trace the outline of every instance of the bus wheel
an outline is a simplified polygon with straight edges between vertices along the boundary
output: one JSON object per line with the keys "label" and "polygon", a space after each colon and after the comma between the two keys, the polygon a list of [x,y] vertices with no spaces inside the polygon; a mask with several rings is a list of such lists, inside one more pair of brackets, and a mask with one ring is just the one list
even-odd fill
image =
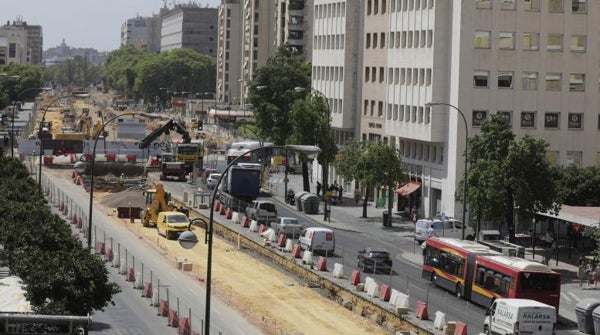
{"label": "bus wheel", "polygon": [[462,285],[459,283],[457,283],[456,290],[456,294],[457,298],[461,299],[462,297]]}
{"label": "bus wheel", "polygon": [[431,280],[430,278],[431,283],[436,284],[437,279],[437,275],[434,273],[431,274]]}

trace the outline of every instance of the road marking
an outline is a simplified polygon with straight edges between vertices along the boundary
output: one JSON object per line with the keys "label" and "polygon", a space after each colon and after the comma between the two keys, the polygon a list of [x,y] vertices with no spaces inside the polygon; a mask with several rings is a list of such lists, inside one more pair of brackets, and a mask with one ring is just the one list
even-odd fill
{"label": "road marking", "polygon": [[570,303],[574,301],[580,301],[581,299],[579,296],[572,292],[561,292],[561,297],[569,303]]}

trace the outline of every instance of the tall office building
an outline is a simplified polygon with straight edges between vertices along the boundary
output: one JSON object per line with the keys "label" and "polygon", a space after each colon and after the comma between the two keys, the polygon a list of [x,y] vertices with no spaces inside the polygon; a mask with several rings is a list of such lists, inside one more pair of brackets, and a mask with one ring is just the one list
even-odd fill
{"label": "tall office building", "polygon": [[[466,137],[479,134],[482,121],[497,113],[509,123],[518,138],[528,135],[546,140],[549,144],[547,158],[555,165],[591,166],[600,163],[600,109],[598,96],[600,75],[599,28],[594,23],[600,15],[600,3],[583,0],[516,1],[466,0],[364,0],[359,2],[315,0],[313,67],[313,86],[327,96],[331,106],[334,129],[346,129],[354,113],[359,121],[355,123],[360,139],[381,140],[401,150],[405,171],[422,186],[417,190],[420,216],[433,216],[440,213],[455,217],[462,217],[462,204],[454,199],[464,172],[464,156]],[[349,95],[352,80],[358,82],[356,105]],[[355,71],[350,71],[352,53],[358,56]],[[427,102],[442,102],[457,107],[438,105],[429,107]],[[343,137],[338,137],[335,141],[343,144]],[[358,40],[354,50],[349,44]],[[349,18],[360,27],[352,27]],[[336,70],[341,65],[345,71]]]}
{"label": "tall office building", "polygon": [[161,10],[161,44],[160,51],[166,51],[179,48],[186,48],[194,50],[200,53],[216,57],[217,53],[217,8],[202,7],[193,3],[189,5],[184,5],[180,4],[169,10]]}
{"label": "tall office building", "polygon": [[40,64],[42,60],[43,36],[42,27],[38,25],[28,25],[26,21],[18,20],[10,22],[0,28],[0,37],[4,37],[6,40],[6,56],[0,59],[0,62],[9,63],[13,62],[18,63]]}
{"label": "tall office building", "polygon": [[128,19],[122,24],[121,31],[121,46],[129,45],[133,46],[137,49],[147,51],[152,53],[156,53],[160,52],[160,44],[161,20],[159,15],[154,15],[150,17],[143,17],[139,16],[134,18]]}
{"label": "tall office building", "polygon": [[312,22],[314,5],[312,0],[277,0],[275,6],[276,19],[275,26],[275,44],[278,46],[288,43],[292,51],[300,55],[309,62],[312,56]]}

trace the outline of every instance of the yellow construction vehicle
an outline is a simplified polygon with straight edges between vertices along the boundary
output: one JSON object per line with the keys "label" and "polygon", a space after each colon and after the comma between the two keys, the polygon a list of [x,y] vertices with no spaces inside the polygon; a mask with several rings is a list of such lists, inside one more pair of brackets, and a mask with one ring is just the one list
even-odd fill
{"label": "yellow construction vehicle", "polygon": [[142,223],[143,227],[156,226],[158,216],[160,212],[172,210],[168,207],[168,203],[170,200],[170,193],[165,192],[163,184],[157,184],[154,188],[148,189],[144,192],[146,201],[146,208],[143,212],[142,219]]}

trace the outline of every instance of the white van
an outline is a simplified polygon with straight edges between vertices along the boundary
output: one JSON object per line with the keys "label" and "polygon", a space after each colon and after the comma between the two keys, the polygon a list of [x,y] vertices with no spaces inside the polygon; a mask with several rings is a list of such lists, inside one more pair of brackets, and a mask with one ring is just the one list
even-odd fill
{"label": "white van", "polygon": [[315,252],[322,252],[328,255],[333,255],[335,250],[335,237],[334,233],[331,229],[316,227],[310,227],[305,229],[302,233],[299,238],[299,245],[302,250],[307,250]]}
{"label": "white van", "polygon": [[555,333],[556,323],[556,311],[554,307],[531,299],[496,299],[486,311],[486,318],[484,322],[484,333],[489,335],[492,334],[524,334],[551,335]]}
{"label": "white van", "polygon": [[[429,237],[435,236],[438,237],[462,238],[462,222],[454,219],[448,219],[444,220],[438,219],[418,219],[415,225],[414,239],[419,243],[421,243]],[[465,239],[470,240],[474,240],[475,232],[468,224],[465,228]]]}

